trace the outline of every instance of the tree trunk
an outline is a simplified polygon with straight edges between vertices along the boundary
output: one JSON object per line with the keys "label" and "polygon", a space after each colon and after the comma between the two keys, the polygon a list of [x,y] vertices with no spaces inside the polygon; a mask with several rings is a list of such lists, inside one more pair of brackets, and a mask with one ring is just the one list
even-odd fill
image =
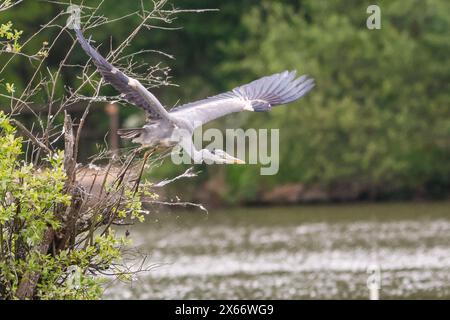
{"label": "tree trunk", "polygon": [[[16,298],[23,300],[28,299],[32,299],[35,293],[35,289],[41,275],[35,272],[31,272],[23,275],[16,292]],[[53,241],[55,233],[52,228],[48,228],[44,234],[43,240],[40,245],[36,249],[37,251],[43,254],[47,253],[51,244]]]}

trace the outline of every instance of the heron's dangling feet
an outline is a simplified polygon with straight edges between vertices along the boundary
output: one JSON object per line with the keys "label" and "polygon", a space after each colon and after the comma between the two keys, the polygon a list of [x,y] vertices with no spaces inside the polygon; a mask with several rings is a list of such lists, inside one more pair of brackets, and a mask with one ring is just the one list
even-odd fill
{"label": "heron's dangling feet", "polygon": [[[143,162],[137,179],[134,188],[134,194],[137,192],[140,184],[143,173],[146,163],[148,159],[158,148],[159,147],[154,147],[154,148],[150,150],[145,152],[143,159]],[[142,147],[141,146],[138,150],[140,151],[146,148]]]}

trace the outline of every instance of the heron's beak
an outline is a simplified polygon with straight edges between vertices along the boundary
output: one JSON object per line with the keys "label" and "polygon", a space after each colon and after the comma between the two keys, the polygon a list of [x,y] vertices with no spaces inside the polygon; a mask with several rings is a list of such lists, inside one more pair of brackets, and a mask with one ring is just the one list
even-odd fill
{"label": "heron's beak", "polygon": [[228,154],[226,154],[224,155],[225,163],[230,164],[245,164],[245,161],[242,160],[238,158],[236,158]]}
{"label": "heron's beak", "polygon": [[245,164],[246,162],[240,159],[236,158],[233,163],[236,164]]}
{"label": "heron's beak", "polygon": [[212,152],[215,156],[220,158],[219,163],[228,164],[245,164],[245,161],[242,160],[238,158],[236,158],[228,154],[224,151],[222,150],[216,149]]}

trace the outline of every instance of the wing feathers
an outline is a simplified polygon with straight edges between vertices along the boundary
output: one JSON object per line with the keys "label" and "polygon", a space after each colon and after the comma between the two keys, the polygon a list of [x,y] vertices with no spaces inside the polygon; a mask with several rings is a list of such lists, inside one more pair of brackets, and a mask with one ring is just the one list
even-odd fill
{"label": "wing feathers", "polygon": [[85,38],[80,29],[75,29],[77,39],[84,51],[91,57],[93,62],[106,82],[110,83],[114,88],[120,92],[122,97],[128,102],[144,109],[152,119],[158,119],[165,115],[165,110],[153,95],[149,102],[143,96],[137,89],[130,86],[129,84],[130,80],[134,80],[113,66],[93,48]]}
{"label": "wing feathers", "polygon": [[[304,76],[295,79],[296,75],[296,71],[289,72],[285,71],[285,72],[256,80],[248,84],[234,89],[239,93],[240,97],[246,100],[264,100],[272,106],[288,103],[300,98],[311,89],[310,84],[313,84],[314,80]],[[303,91],[304,87],[308,87],[308,91]]]}
{"label": "wing feathers", "polygon": [[204,123],[220,117],[230,113],[246,110],[257,111],[268,111],[273,106],[289,103],[294,101],[302,97],[314,87],[314,80],[305,75],[296,79],[296,71],[284,72],[261,78],[250,83],[236,88],[228,92],[199,101],[191,103],[172,109],[171,114],[178,117],[182,117],[187,120]]}

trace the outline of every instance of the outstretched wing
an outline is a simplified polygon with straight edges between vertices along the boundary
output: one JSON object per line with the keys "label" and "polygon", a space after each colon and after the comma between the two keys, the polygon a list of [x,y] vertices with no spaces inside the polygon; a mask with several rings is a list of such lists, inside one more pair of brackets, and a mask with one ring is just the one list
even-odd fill
{"label": "outstretched wing", "polygon": [[171,110],[170,114],[175,117],[191,121],[195,127],[228,114],[245,110],[258,112],[269,111],[272,106],[280,105],[289,103],[299,99],[314,87],[314,80],[304,75],[296,79],[296,71],[289,72],[284,70],[284,72],[261,78],[250,83],[236,88],[228,92],[224,93],[202,100],[180,106]]}
{"label": "outstretched wing", "polygon": [[98,70],[106,82],[110,83],[113,87],[121,93],[124,99],[130,103],[142,108],[147,111],[151,119],[167,118],[168,113],[161,104],[156,97],[143,87],[141,83],[135,79],[129,77],[113,66],[93,48],[85,38],[79,29],[75,29],[77,39],[83,49],[92,59]]}

